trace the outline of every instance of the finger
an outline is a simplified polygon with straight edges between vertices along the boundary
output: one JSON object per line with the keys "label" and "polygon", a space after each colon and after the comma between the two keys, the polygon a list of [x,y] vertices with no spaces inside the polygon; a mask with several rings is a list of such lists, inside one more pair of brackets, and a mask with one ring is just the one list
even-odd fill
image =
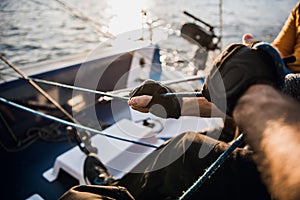
{"label": "finger", "polygon": [[143,108],[139,107],[131,106],[131,108],[137,111],[144,113],[148,113],[149,112],[149,108]]}
{"label": "finger", "polygon": [[250,44],[253,42],[254,42],[254,36],[252,34],[248,33],[247,33],[243,35],[242,40],[243,44],[247,44],[245,45]]}
{"label": "finger", "polygon": [[143,108],[147,106],[151,100],[152,98],[152,96],[144,95],[140,96],[132,97],[128,102],[129,106],[131,106]]}

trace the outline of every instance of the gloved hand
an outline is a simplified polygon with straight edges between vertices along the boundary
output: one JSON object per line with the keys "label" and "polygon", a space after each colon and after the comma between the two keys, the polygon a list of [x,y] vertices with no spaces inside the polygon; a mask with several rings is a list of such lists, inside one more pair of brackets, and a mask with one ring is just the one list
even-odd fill
{"label": "gloved hand", "polygon": [[179,118],[181,114],[181,107],[182,101],[180,98],[174,97],[167,97],[161,96],[161,94],[174,92],[173,90],[162,84],[158,82],[151,80],[145,80],[141,85],[130,92],[129,97],[131,98],[137,96],[145,95],[149,95],[153,97],[146,107],[147,108],[149,108],[149,112],[159,117],[164,118]]}
{"label": "gloved hand", "polygon": [[232,117],[232,112],[239,98],[251,85],[260,83],[272,85],[276,88],[280,88],[283,83],[285,74],[288,72],[285,67],[284,63],[279,54],[272,46],[265,43],[256,43],[253,47],[240,44],[233,44],[228,47],[219,55],[215,61],[212,69],[205,82],[202,93],[204,97],[215,104],[228,115]]}

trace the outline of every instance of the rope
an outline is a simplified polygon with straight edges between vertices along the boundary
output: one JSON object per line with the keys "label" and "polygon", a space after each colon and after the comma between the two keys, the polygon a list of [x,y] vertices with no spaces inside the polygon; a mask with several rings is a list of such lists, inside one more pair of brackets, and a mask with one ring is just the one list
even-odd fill
{"label": "rope", "polygon": [[24,73],[11,63],[2,55],[0,53],[0,59],[5,63],[11,68],[24,79],[28,80],[29,83],[38,91],[48,100],[54,105],[66,116],[71,120],[78,123],[67,111],[58,104],[58,102],[49,95],[39,86]]}
{"label": "rope", "polygon": [[[63,142],[61,141],[69,140],[69,137],[66,138],[62,137],[63,135],[61,130],[59,129],[61,124],[58,123],[54,124],[50,124],[49,126],[41,128],[30,128],[26,133],[26,137],[23,139],[19,140],[16,136],[13,131],[4,117],[0,111],[0,118],[4,125],[7,129],[11,136],[13,140],[16,144],[15,145],[10,147],[5,145],[5,144],[0,141],[0,145],[5,151],[10,152],[16,152],[24,150],[32,144],[39,139],[49,142]],[[71,140],[69,143],[71,144]]]}
{"label": "rope", "polygon": [[[162,84],[167,85],[171,85],[180,83],[185,82],[194,81],[198,80],[202,82],[204,81],[205,77],[203,76],[195,75],[197,76],[192,76],[188,78],[186,78],[171,80],[161,81]],[[136,88],[132,87],[131,88],[119,89],[120,90],[110,91],[113,93],[119,93],[128,92]]]}
{"label": "rope", "polygon": [[241,134],[228,148],[228,149],[221,154],[218,158],[205,172],[183,195],[178,199],[180,200],[184,200],[190,198],[190,196],[202,186],[204,182],[211,178],[211,177],[221,166],[227,159],[236,148],[242,143],[244,136],[244,134]]}
{"label": "rope", "polygon": [[13,102],[1,97],[0,96],[0,101],[5,103],[7,104],[23,110],[42,117],[53,121],[58,122],[62,124],[74,127],[80,129],[88,131],[99,134],[100,135],[114,139],[126,142],[128,142],[136,144],[143,146],[145,146],[157,149],[159,146],[154,145],[152,144],[139,141],[132,140],[115,136],[99,131],[99,130],[88,127],[78,124],[73,123],[56,117],[46,114],[36,111],[32,109]]}
{"label": "rope", "polygon": [[[73,86],[56,82],[49,81],[40,79],[33,78],[25,79],[27,80],[33,80],[36,82],[44,83],[45,84],[52,85],[64,88],[72,89],[90,93],[99,94],[103,96],[110,97],[116,99],[128,101],[129,99],[129,97],[120,96],[111,94],[106,92],[84,88]],[[180,92],[176,93],[169,93],[161,94],[161,96],[168,97],[201,97],[203,96],[201,92]]]}
{"label": "rope", "polygon": [[1,120],[11,136],[16,143],[18,142],[18,140],[16,136],[11,128],[5,119],[1,112],[0,111],[0,116]]}
{"label": "rope", "polygon": [[[64,88],[76,90],[84,92],[92,93],[97,94],[104,96],[110,97],[116,99],[128,101],[129,99],[129,97],[122,96],[116,95],[110,93],[97,90],[94,90],[70,85],[57,82],[50,81],[41,79],[33,78],[29,78],[20,77],[9,74],[5,74],[6,75],[15,77],[26,80],[31,80],[35,82],[43,83],[49,85],[51,85]],[[176,93],[169,93],[161,94],[162,96],[167,97],[176,97],[180,98],[185,97],[201,97],[203,96],[201,92],[178,92]],[[0,73],[0,74],[4,74],[3,73]]]}
{"label": "rope", "polygon": [[123,100],[128,101],[129,99],[130,98],[111,94],[110,94],[106,92],[95,90],[85,88],[74,86],[69,85],[61,83],[45,80],[33,78],[29,78],[27,79],[23,78],[23,79],[28,80],[32,80],[36,82],[43,83],[49,85],[51,85],[64,88],[76,90],[84,92],[92,93],[97,94],[99,94],[103,96],[111,97],[111,98]]}
{"label": "rope", "polygon": [[[43,90],[40,86],[35,83],[34,79],[33,79],[29,77],[15,66],[7,60],[4,56],[0,54],[0,59],[16,72],[18,74],[22,77],[21,78],[26,80],[39,92],[57,108],[75,124],[80,127],[81,126],[79,122],[68,113],[60,104]],[[104,92],[91,90],[90,89],[82,88],[77,87],[59,83],[55,82],[42,80],[40,79],[35,79],[39,82],[42,82],[46,84],[56,85],[56,86],[75,89],[87,92],[91,92],[107,96],[124,100],[128,101],[128,98],[110,94]],[[89,151],[86,147],[88,141],[84,141],[79,137],[75,137],[77,143],[81,150],[86,153],[89,153]],[[85,148],[80,145],[83,141],[85,145]],[[166,96],[169,95],[177,95],[175,94],[165,94]],[[89,129],[85,128],[80,128],[87,131]],[[181,82],[177,80],[170,83],[179,82]],[[194,94],[191,95],[195,96]],[[91,131],[94,132],[95,130]]]}
{"label": "rope", "polygon": [[161,94],[161,96],[166,97],[175,97],[179,98],[186,97],[203,97],[202,93],[200,92],[179,92],[177,93],[167,93]]}
{"label": "rope", "polygon": [[[29,83],[41,94],[48,100],[60,111],[68,118],[73,122],[77,124],[80,124],[77,120],[68,113],[58,102],[49,95],[47,94],[45,90],[44,90],[32,80],[24,73],[11,63],[1,54],[0,55],[0,59],[5,63],[24,79],[28,80]],[[92,144],[88,143],[90,141],[82,141],[81,137],[79,142],[79,140],[76,140],[77,143],[80,148],[84,153],[88,154],[90,153],[88,149],[87,150],[87,145],[91,145]],[[86,147],[83,147],[79,144],[84,142],[85,146]],[[90,135],[89,133],[86,134]],[[78,134],[77,131],[76,133]],[[74,137],[77,138],[79,137]]]}

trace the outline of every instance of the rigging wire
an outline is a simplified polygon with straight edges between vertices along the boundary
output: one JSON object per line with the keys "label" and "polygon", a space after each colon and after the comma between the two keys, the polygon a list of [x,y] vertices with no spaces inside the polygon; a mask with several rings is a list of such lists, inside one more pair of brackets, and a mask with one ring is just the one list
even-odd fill
{"label": "rigging wire", "polygon": [[[23,109],[49,119],[51,119],[55,121],[60,122],[64,124],[70,125],[74,127],[79,128],[86,131],[97,132],[95,133],[103,134],[97,130],[87,127],[83,126],[78,123],[76,119],[75,119],[66,111],[41,88],[30,78],[25,74],[21,71],[19,70],[3,56],[0,53],[0,59],[3,61],[10,67],[18,73],[21,77],[22,78],[28,80],[30,84],[31,84],[39,91],[49,100],[51,101],[52,100],[54,105],[61,111],[65,114],[66,112],[66,116],[74,122],[74,123],[69,122],[41,113],[38,112],[23,106],[21,106],[17,104],[11,103],[6,100],[6,102],[2,97],[2,101],[11,104],[9,105],[14,105],[15,107],[19,106],[19,108]],[[138,144],[140,144],[140,142],[133,141],[120,138],[118,139]],[[150,144],[146,144],[142,143],[146,146],[148,146],[152,147],[154,146]],[[107,95],[107,93],[103,92],[101,92],[102,94]],[[60,83],[54,83],[61,86],[62,87]],[[175,95],[172,92],[171,95]],[[70,86],[68,87],[72,87],[74,86]],[[155,148],[158,148],[155,146],[154,144]]]}
{"label": "rigging wire", "polygon": [[[33,78],[25,79],[27,80],[33,80],[36,82],[52,85],[65,88],[77,90],[90,93],[99,94],[103,96],[110,97],[116,99],[128,101],[129,99],[129,97],[122,96],[116,95],[111,94],[107,92],[97,91],[99,90],[93,90],[85,88],[78,87],[60,83],[56,82],[49,81],[40,79]],[[166,97],[201,97],[203,96],[201,92],[177,92],[172,93],[167,93],[161,94],[161,96]]]}
{"label": "rigging wire", "polygon": [[53,116],[36,111],[32,109],[13,102],[1,97],[0,96],[0,101],[7,104],[20,109],[31,113],[42,117],[53,121],[58,122],[62,124],[74,127],[79,129],[88,131],[107,137],[118,140],[131,143],[138,144],[138,145],[145,146],[157,149],[160,147],[149,143],[133,140],[112,135],[104,132],[102,132],[96,129],[88,127],[78,124],[61,119]]}
{"label": "rigging wire", "polygon": [[[129,97],[112,94],[118,91],[106,92],[101,91],[97,90],[94,90],[86,88],[79,87],[52,81],[34,78],[27,77],[21,77],[10,74],[5,74],[0,72],[0,74],[4,74],[5,75],[14,77],[26,80],[28,81],[31,80],[35,82],[43,83],[44,84],[51,85],[64,88],[76,90],[84,92],[92,93],[97,94],[115,99],[123,100],[128,101],[129,99]],[[203,96],[201,92],[175,92],[173,93],[168,93],[162,94],[162,96],[167,97],[182,97],[201,97]],[[181,81],[177,80],[176,83],[180,82]],[[200,79],[198,76],[196,79]],[[184,79],[185,81],[188,79]],[[129,92],[127,89],[125,90]]]}
{"label": "rigging wire", "polygon": [[[172,80],[160,81],[161,84],[162,82],[162,84],[170,86],[170,85],[177,84],[184,82],[199,81],[202,83],[204,82],[205,78],[205,76],[193,75],[195,76],[187,77],[189,78],[184,78]],[[118,90],[111,91],[111,94],[120,93],[130,92],[131,90],[135,89],[135,87],[131,87],[131,88],[118,89]]]}
{"label": "rigging wire", "polygon": [[[47,94],[45,90],[44,90],[38,85],[34,82],[35,81],[30,80],[28,76],[11,63],[1,54],[0,55],[0,59],[11,68],[24,79],[29,79],[28,81],[35,89],[49,101],[61,112],[70,120],[76,124],[81,124],[70,114],[54,99],[48,94]],[[88,138],[86,139],[88,140],[84,140],[80,137],[78,132],[76,132],[76,133],[78,137],[75,136],[76,141],[81,150],[86,154],[88,154],[90,153],[90,149],[88,149],[88,146],[92,148],[93,148]],[[90,133],[86,132],[87,136],[90,136]],[[80,145],[83,144],[84,144],[84,146]]]}
{"label": "rigging wire", "polygon": [[76,118],[75,120],[61,105],[48,94],[39,86],[32,80],[30,80],[28,76],[11,63],[1,54],[0,55],[0,59],[11,68],[24,79],[28,79],[29,83],[37,90],[48,100],[54,105],[66,116],[71,120],[75,122],[76,122]]}

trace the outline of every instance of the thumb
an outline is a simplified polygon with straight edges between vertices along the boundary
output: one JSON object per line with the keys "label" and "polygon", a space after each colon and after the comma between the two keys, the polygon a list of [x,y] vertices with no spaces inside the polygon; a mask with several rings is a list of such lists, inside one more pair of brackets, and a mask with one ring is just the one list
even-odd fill
{"label": "thumb", "polygon": [[133,97],[128,101],[128,105],[130,106],[139,107],[146,107],[148,105],[152,98],[152,96],[147,95],[143,95],[141,96],[137,96]]}

